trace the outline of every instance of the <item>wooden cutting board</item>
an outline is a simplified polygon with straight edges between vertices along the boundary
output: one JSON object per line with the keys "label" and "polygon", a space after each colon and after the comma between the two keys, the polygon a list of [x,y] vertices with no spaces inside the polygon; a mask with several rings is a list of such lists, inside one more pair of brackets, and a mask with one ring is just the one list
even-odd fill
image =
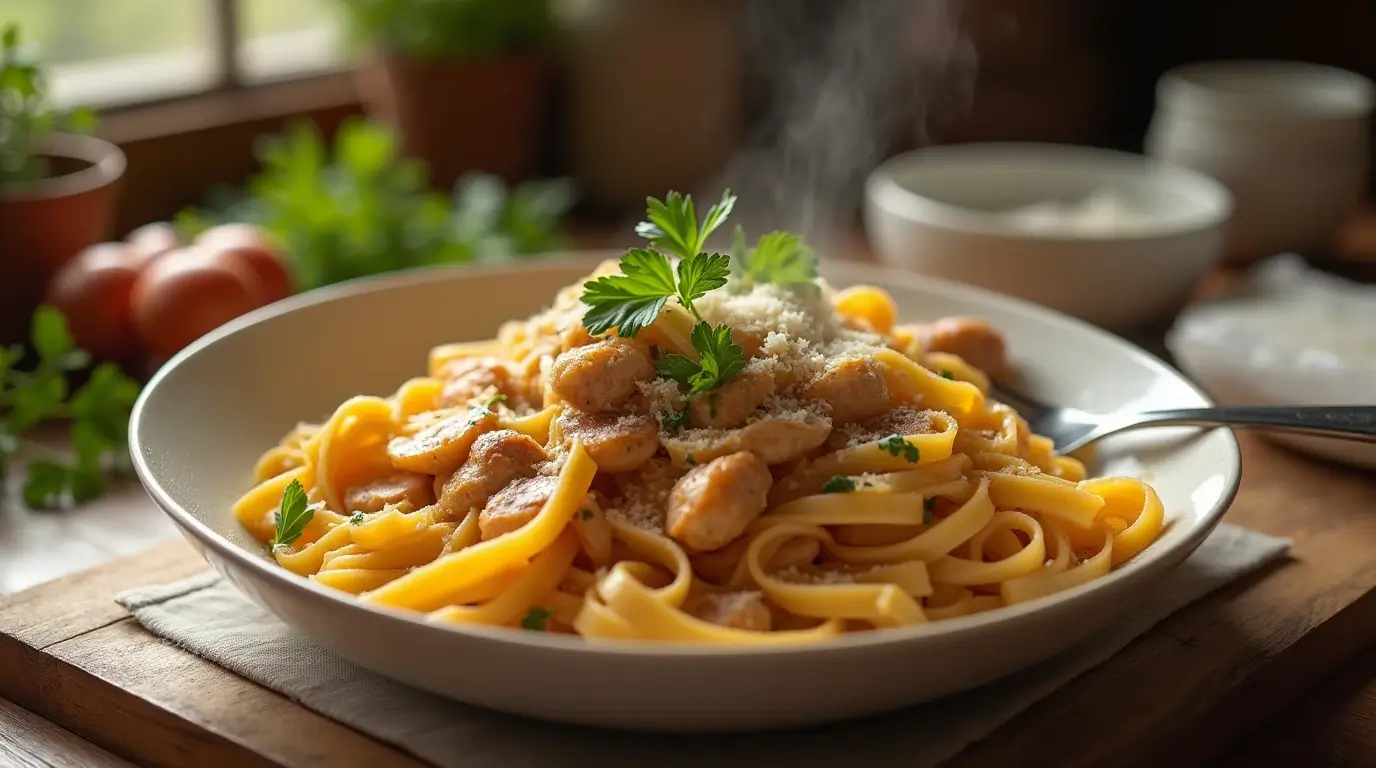
{"label": "wooden cutting board", "polygon": [[[1243,435],[1244,482],[1227,521],[1294,540],[1291,560],[1227,588],[1168,619],[1107,662],[1040,703],[952,762],[957,766],[1049,765],[1066,766],[1191,765],[1226,755],[1235,740],[1376,642],[1376,478],[1315,463],[1280,450],[1253,435]],[[0,695],[129,760],[150,766],[355,765],[419,765],[415,758],[330,720],[148,634],[112,601],[115,594],[133,587],[174,581],[207,568],[188,545],[179,542],[0,599]],[[905,735],[896,730],[883,751],[900,764]],[[799,755],[779,755],[791,765],[806,765],[810,739],[798,739]],[[550,740],[549,764],[560,764],[560,743]]]}

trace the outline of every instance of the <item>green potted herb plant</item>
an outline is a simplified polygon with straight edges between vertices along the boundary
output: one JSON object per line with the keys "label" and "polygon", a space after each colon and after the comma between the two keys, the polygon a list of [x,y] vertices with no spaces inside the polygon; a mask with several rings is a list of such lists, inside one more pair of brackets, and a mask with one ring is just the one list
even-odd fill
{"label": "green potted herb plant", "polygon": [[27,326],[51,275],[66,261],[85,248],[108,238],[113,222],[116,186],[125,168],[125,157],[117,146],[89,135],[94,120],[88,111],[58,112],[49,103],[42,69],[21,45],[19,27],[10,23],[0,35],[0,343],[13,343],[27,338]]}
{"label": "green potted herb plant", "polygon": [[360,72],[360,89],[369,113],[392,124],[401,133],[405,154],[425,160],[435,183],[448,187],[467,171],[484,171],[514,181],[533,176],[539,159],[540,129],[547,111],[547,87],[551,65],[546,51],[555,29],[549,0],[341,0],[355,36],[372,47],[372,59]]}

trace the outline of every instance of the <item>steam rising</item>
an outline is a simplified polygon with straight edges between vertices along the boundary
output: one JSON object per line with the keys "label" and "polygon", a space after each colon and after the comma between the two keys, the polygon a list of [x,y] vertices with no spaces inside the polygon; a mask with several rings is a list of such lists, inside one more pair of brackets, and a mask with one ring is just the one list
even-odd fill
{"label": "steam rising", "polygon": [[969,102],[976,66],[975,51],[957,27],[962,0],[750,0],[746,10],[747,34],[767,104],[756,136],[729,165],[716,189],[729,185],[740,197],[734,218],[754,236],[774,228],[799,232],[817,247],[826,249],[832,235],[849,224],[861,198],[865,175],[887,155],[896,139],[925,140],[928,120],[937,111],[963,107]]}

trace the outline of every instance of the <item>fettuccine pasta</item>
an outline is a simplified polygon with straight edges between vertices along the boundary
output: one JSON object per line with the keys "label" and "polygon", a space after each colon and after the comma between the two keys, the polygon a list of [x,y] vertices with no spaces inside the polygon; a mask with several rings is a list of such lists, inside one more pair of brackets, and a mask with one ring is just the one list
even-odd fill
{"label": "fettuccine pasta", "polygon": [[[1163,506],[1151,486],[1130,477],[1089,478],[1081,462],[1060,455],[1012,409],[990,398],[989,378],[1010,375],[1001,335],[977,319],[947,318],[928,325],[900,325],[892,298],[875,286],[834,290],[822,282],[786,285],[734,279],[724,287],[662,308],[634,336],[589,331],[583,283],[564,289],[546,312],[505,325],[494,340],[443,345],[431,351],[426,374],[406,382],[390,397],[359,396],[346,401],[323,423],[301,425],[264,453],[255,470],[257,483],[233,507],[237,518],[283,568],[369,603],[422,612],[433,621],[579,634],[591,641],[630,640],[734,644],[811,644],[844,633],[940,621],[1029,601],[1100,578],[1153,543],[1163,527]],[[723,347],[704,347],[703,327],[728,333],[740,365],[702,387]],[[310,506],[287,521],[287,498],[298,484]],[[588,279],[621,274],[611,261]]]}

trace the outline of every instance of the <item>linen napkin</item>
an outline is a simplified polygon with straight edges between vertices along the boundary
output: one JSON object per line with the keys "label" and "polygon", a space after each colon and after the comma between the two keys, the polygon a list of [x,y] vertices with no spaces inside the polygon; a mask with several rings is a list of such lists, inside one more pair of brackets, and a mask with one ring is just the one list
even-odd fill
{"label": "linen napkin", "polygon": [[[939,765],[1082,673],[1103,662],[1161,620],[1225,584],[1284,556],[1291,543],[1223,523],[1189,559],[1156,586],[1150,596],[1110,627],[1054,659],[978,689],[887,715],[812,729],[718,736],[640,734],[552,724],[500,714],[454,702],[371,673],[315,646],[211,572],[176,583],[128,591],[117,598],[148,631],[335,720],[439,766],[632,765],[701,767],[704,761],[723,758],[766,765],[787,757],[789,765],[899,765],[922,768]],[[891,736],[896,728],[906,735],[898,747]]]}

